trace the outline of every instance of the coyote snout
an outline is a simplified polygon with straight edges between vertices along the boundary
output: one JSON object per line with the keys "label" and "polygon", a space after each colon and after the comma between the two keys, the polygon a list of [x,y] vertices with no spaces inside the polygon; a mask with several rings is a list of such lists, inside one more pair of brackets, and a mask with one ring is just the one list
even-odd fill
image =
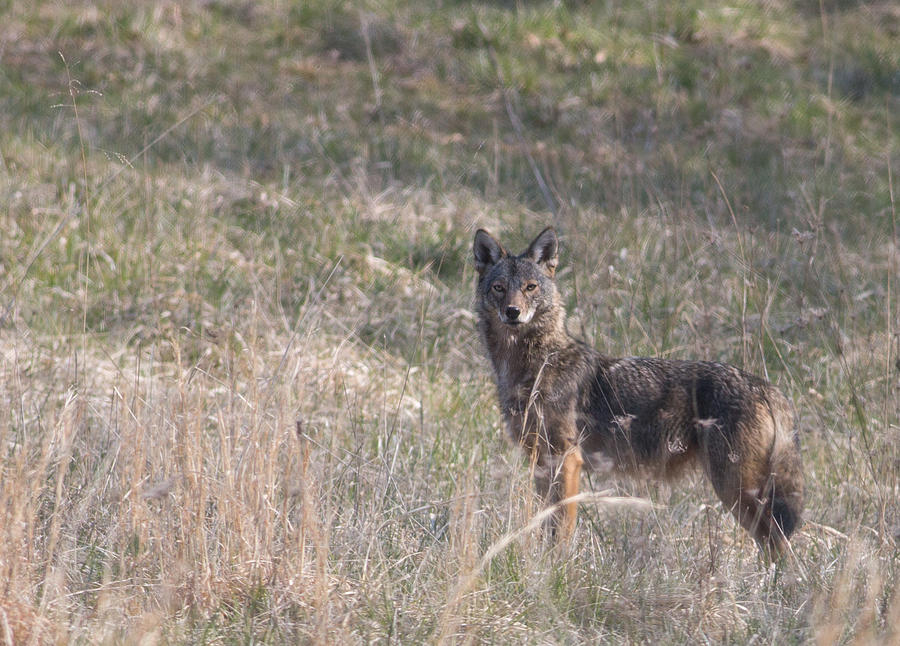
{"label": "coyote snout", "polygon": [[531,317],[531,312],[528,312],[527,316],[520,319],[521,307],[510,305],[506,307],[505,317],[501,316],[501,320],[508,324],[512,324],[527,323]]}
{"label": "coyote snout", "polygon": [[[569,335],[565,326],[565,312],[554,278],[558,260],[558,239],[553,229],[545,229],[521,255],[511,255],[486,230],[476,232],[473,251],[478,276],[477,303],[480,331],[494,369],[500,405],[510,435],[534,456],[536,489],[551,504],[577,494],[582,465],[601,462],[600,455],[621,471],[635,473],[649,470],[663,476],[674,474],[687,464],[700,462],[720,499],[769,557],[779,555],[788,547],[787,539],[799,524],[803,501],[803,477],[795,417],[791,404],[778,389],[760,378],[723,363],[638,358],[611,359]],[[554,521],[563,536],[575,530],[577,507],[568,502]]]}
{"label": "coyote snout", "polygon": [[533,317],[534,309],[521,294],[513,294],[505,308],[501,306],[498,310],[498,314],[501,321],[506,324],[512,326],[516,326],[529,323]]}

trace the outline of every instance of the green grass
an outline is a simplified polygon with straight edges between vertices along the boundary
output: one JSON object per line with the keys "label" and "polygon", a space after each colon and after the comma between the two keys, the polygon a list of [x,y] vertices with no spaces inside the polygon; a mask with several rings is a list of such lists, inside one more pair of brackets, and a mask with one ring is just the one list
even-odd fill
{"label": "green grass", "polygon": [[[900,623],[897,547],[900,524],[896,180],[900,159],[900,14],[888,3],[805,2],[760,4],[527,2],[284,2],[132,3],[0,3],[0,643],[494,643],[894,643]],[[654,508],[585,502],[570,554],[561,555],[528,527],[539,510],[522,456],[506,440],[472,318],[471,239],[476,227],[487,227],[518,251],[547,223],[562,233],[561,279],[574,331],[608,353],[720,359],[765,375],[792,396],[799,410],[807,484],[807,521],[783,567],[767,569],[698,473],[675,485],[584,476],[584,489],[650,499]]]}

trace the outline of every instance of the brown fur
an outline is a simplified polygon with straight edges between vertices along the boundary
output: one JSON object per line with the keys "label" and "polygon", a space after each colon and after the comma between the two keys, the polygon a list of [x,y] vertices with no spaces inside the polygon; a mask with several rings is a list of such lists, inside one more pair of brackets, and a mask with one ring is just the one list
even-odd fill
{"label": "brown fur", "polygon": [[[791,404],[779,390],[764,380],[728,365],[713,362],[607,357],[572,337],[566,330],[564,309],[554,278],[558,261],[556,233],[548,227],[520,256],[511,255],[483,229],[476,233],[473,250],[478,273],[477,304],[480,331],[494,369],[501,409],[510,435],[533,456],[536,488],[549,504],[576,495],[582,468],[609,463],[616,469],[629,473],[650,472],[661,477],[670,477],[691,464],[701,464],[719,498],[770,557],[784,553],[788,538],[799,524],[803,501],[803,476],[796,425]],[[555,526],[564,537],[575,529],[577,504],[565,502],[555,520]]]}

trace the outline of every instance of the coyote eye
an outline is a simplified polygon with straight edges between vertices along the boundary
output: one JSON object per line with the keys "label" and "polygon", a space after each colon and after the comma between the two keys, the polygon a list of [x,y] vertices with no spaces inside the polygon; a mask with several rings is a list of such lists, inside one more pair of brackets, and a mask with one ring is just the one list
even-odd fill
{"label": "coyote eye", "polygon": [[538,287],[537,283],[530,283],[528,284],[527,284],[525,289],[529,292],[533,291]]}
{"label": "coyote eye", "polygon": [[502,285],[498,283],[492,286],[492,289],[496,292],[500,294],[505,293],[505,289],[503,285]]}

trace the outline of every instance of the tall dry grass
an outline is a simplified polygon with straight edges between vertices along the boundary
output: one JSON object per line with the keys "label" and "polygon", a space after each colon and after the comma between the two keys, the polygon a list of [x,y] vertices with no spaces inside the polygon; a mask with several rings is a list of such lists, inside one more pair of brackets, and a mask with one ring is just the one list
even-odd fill
{"label": "tall dry grass", "polygon": [[[651,353],[659,330],[669,330],[667,354],[741,360],[779,382],[799,403],[809,487],[808,524],[793,543],[794,552],[780,568],[768,570],[698,476],[673,485],[621,481],[614,492],[653,502],[653,509],[628,511],[586,501],[571,552],[561,552],[542,541],[526,466],[502,438],[489,380],[466,311],[468,287],[433,284],[375,257],[342,258],[309,277],[296,311],[264,308],[280,289],[278,272],[251,263],[244,269],[250,292],[226,319],[195,293],[177,293],[143,305],[159,317],[151,330],[144,320],[124,321],[116,334],[36,335],[17,305],[3,336],[4,417],[0,431],[4,447],[2,506],[5,639],[13,643],[170,641],[299,640],[311,642],[545,640],[640,641],[650,636],[672,643],[701,639],[743,641],[763,631],[777,641],[889,643],[895,630],[896,429],[888,401],[894,378],[874,351],[890,341],[882,335],[840,338],[840,351],[828,346],[835,314],[791,324],[760,308],[784,298],[786,288],[739,268],[733,273],[711,258],[763,256],[773,250],[769,241],[683,227],[674,233],[653,217],[619,229],[629,253],[611,249],[612,263],[591,276],[577,259],[584,240],[569,233],[565,241],[573,265],[560,280],[579,291],[573,323],[598,345]],[[663,258],[674,236],[681,236],[670,279],[658,281],[645,258]],[[352,271],[395,290],[362,306]],[[586,490],[605,490],[610,483],[598,474],[585,480]],[[640,300],[646,292],[675,306],[658,310]],[[225,242],[209,254],[239,260]],[[791,341],[768,349],[764,340],[778,335]],[[868,424],[849,436],[843,428],[859,419]],[[809,253],[790,238],[785,253]],[[857,307],[849,294],[836,307]],[[393,333],[400,320],[413,328]]]}

